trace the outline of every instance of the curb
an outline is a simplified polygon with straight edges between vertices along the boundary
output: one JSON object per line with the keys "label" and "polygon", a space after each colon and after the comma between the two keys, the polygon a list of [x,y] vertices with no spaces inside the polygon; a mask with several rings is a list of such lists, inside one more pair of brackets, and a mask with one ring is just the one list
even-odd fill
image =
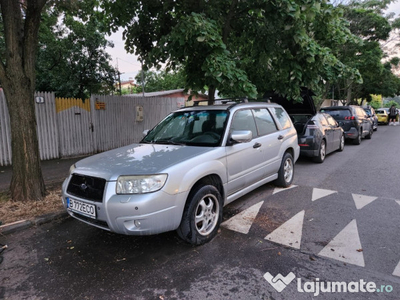
{"label": "curb", "polygon": [[18,221],[0,226],[0,234],[4,235],[13,233],[18,232],[31,227],[40,225],[59,219],[64,218],[69,216],[67,212],[65,211],[59,211],[61,212],[52,213],[41,216],[38,217],[32,220],[24,220]]}

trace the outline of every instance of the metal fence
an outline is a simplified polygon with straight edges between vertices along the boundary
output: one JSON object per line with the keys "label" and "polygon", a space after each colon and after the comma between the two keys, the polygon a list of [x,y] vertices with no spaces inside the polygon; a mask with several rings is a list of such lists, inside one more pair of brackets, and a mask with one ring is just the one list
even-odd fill
{"label": "metal fence", "polygon": [[[153,127],[170,112],[184,105],[184,98],[140,97],[93,95],[88,99],[55,98],[54,93],[39,93],[35,93],[35,107],[40,154],[40,158],[44,160],[90,154],[108,150],[140,141],[143,136],[143,131]],[[0,166],[10,165],[12,160],[11,153],[11,136],[9,115],[3,91],[0,91]]]}

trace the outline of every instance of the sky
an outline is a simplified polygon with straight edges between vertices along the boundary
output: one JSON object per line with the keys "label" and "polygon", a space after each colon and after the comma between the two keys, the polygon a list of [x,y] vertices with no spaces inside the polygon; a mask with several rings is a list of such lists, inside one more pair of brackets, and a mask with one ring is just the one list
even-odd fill
{"label": "sky", "polygon": [[[136,56],[132,54],[126,53],[124,47],[124,43],[122,39],[122,30],[120,30],[106,38],[114,43],[114,48],[107,47],[107,52],[111,55],[112,59],[112,65],[118,68],[121,73],[121,81],[129,80],[130,78],[134,79],[134,78],[141,69],[140,61],[138,63]],[[386,13],[393,12],[397,14],[395,15],[400,15],[400,0],[398,0],[390,5]]]}

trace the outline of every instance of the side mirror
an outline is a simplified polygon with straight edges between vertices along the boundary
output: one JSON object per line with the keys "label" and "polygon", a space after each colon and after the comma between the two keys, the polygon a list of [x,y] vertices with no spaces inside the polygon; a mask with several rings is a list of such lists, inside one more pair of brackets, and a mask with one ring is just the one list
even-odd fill
{"label": "side mirror", "polygon": [[250,142],[252,139],[252,132],[249,130],[245,130],[241,131],[233,131],[231,134],[231,140],[235,143],[243,143]]}

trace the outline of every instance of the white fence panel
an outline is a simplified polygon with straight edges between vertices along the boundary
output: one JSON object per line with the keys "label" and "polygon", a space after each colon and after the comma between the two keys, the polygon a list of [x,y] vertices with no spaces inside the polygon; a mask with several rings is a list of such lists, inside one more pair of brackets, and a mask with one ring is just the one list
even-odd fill
{"label": "white fence panel", "polygon": [[57,123],[60,140],[60,144],[59,149],[61,157],[66,157],[89,154],[93,153],[94,149],[93,146],[92,137],[90,109],[90,100],[81,101],[83,99],[64,98],[56,98]]}
{"label": "white fence panel", "polygon": [[35,95],[35,110],[37,125],[37,132],[39,145],[40,159],[45,160],[54,159],[59,157],[59,140],[57,128],[56,113],[55,101],[55,97],[54,93],[46,92],[36,92]]}
{"label": "white fence panel", "polygon": [[10,121],[5,96],[3,90],[0,90],[0,166],[3,166],[11,164],[11,140]]}
{"label": "white fence panel", "polygon": [[[110,96],[98,95],[93,95],[91,99],[92,117],[92,121],[94,125],[94,132],[95,148],[96,152],[100,152],[138,142],[143,138],[143,130],[152,128],[163,118],[172,111],[177,109],[183,103],[183,99],[171,98],[164,98],[160,97],[154,98]],[[137,117],[137,109],[142,109],[143,119],[142,121]]]}

